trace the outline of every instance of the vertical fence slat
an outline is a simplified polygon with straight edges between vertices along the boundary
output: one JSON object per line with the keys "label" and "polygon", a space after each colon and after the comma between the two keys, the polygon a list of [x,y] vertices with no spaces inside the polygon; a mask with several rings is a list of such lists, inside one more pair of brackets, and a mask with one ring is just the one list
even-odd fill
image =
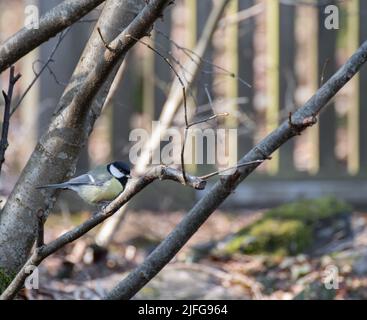
{"label": "vertical fence slat", "polygon": [[[238,55],[238,22],[232,23],[226,26],[225,39],[226,50],[227,64],[226,66],[228,70],[238,75],[239,70]],[[232,129],[238,127],[237,114],[238,106],[236,102],[227,104],[227,111],[229,114],[229,116],[225,118],[225,122],[226,128]],[[231,99],[236,99],[238,96],[238,83],[237,79],[232,78],[228,78],[226,82],[226,98]],[[232,151],[237,148],[236,142],[230,139],[224,143],[226,143],[226,149],[228,153],[228,158],[229,162],[226,166],[231,166],[237,162],[237,158]],[[237,0],[232,0],[229,4],[226,11],[229,16],[237,14],[239,5]]]}
{"label": "vertical fence slat", "polygon": [[[207,73],[199,73],[197,79],[198,77],[197,86],[197,102],[199,106],[203,105],[208,103],[208,97],[205,91],[204,85],[207,85],[207,88],[212,95],[212,88],[213,76],[210,72],[214,71],[212,66],[209,64],[203,63],[200,70],[210,71]],[[213,2],[210,0],[203,0],[197,1],[196,32],[196,43],[200,38],[201,36],[210,13],[213,8]],[[212,61],[213,57],[213,47],[211,43],[206,51],[205,60]]]}
{"label": "vertical fence slat", "polygon": [[[351,81],[350,85],[354,87],[352,89],[353,93],[350,98],[351,100],[348,107],[347,123],[348,141],[348,147],[347,162],[348,174],[355,175],[359,172],[360,162],[359,164],[360,155],[359,116],[360,107],[359,98],[359,75],[356,75]],[[360,23],[359,18],[359,0],[350,0],[347,4],[347,18],[348,24],[347,28],[348,48],[348,54],[351,55],[359,46],[359,27]]]}
{"label": "vertical fence slat", "polygon": [[136,97],[141,94],[138,90],[139,86],[139,71],[136,67],[138,64],[136,55],[133,48],[129,53],[125,59],[125,68],[123,71],[122,77],[112,101],[112,154],[114,159],[121,159],[126,160],[128,156],[124,151],[125,146],[127,146],[131,127],[131,123],[130,122],[133,115],[138,109],[139,105]]}
{"label": "vertical fence slat", "polygon": [[[280,93],[280,102],[281,118],[287,117],[287,114],[294,109],[294,97],[296,85],[295,66],[295,6],[281,5],[280,8],[280,59],[279,71]],[[280,174],[287,175],[294,174],[294,163],[293,159],[294,141],[292,140],[286,143],[279,151],[280,152],[279,159],[279,166]]]}
{"label": "vertical fence slat", "polygon": [[[142,73],[143,73],[142,77],[143,103],[143,113],[146,118],[146,121],[150,123],[155,117],[155,104],[154,106],[155,98],[155,81],[154,77],[155,71],[154,65],[155,53],[151,50],[145,47],[144,46],[144,50],[143,68]],[[152,41],[150,41],[150,45],[153,47],[155,46],[154,43],[156,36],[155,32],[152,35]]]}
{"label": "vertical fence slat", "polygon": [[[247,103],[238,107],[241,112],[251,118],[254,110],[253,108],[254,90],[253,84],[254,82],[254,69],[253,65],[254,53],[254,44],[255,22],[254,16],[241,22],[239,26],[238,52],[239,58],[239,66],[238,70],[240,78],[252,85],[252,89],[242,84],[239,87],[239,96],[249,99]],[[238,154],[241,155],[247,153],[253,145],[253,132],[245,117],[239,131],[238,144]],[[252,7],[256,2],[253,0],[243,0],[239,2],[239,11],[245,10]],[[244,133],[242,134],[242,129]]]}
{"label": "vertical fence slat", "polygon": [[193,49],[195,46],[197,38],[198,31],[197,26],[198,26],[197,15],[198,10],[197,5],[198,5],[196,0],[186,0],[186,4],[188,12],[187,20],[186,25],[187,25],[186,36],[186,45],[189,49]]}
{"label": "vertical fence slat", "polygon": [[[267,25],[266,29],[267,45],[267,103],[266,122],[267,132],[271,132],[278,126],[279,116],[279,51],[280,47],[279,38],[280,40],[279,31],[279,1],[267,0],[266,5]],[[274,175],[278,172],[279,166],[279,152],[277,151],[272,155],[272,159],[268,164],[268,174]]]}
{"label": "vertical fence slat", "polygon": [[[42,110],[42,106],[40,106],[40,84],[37,82],[26,96],[18,110],[18,113],[21,119],[22,126],[22,130],[17,132],[17,136],[21,141],[14,141],[14,143],[21,147],[17,153],[16,163],[12,163],[12,166],[18,166],[22,168],[25,166],[28,159],[32,152],[34,147],[37,142],[37,127],[39,114]],[[40,48],[37,48],[21,59],[21,70],[19,70],[19,63],[16,67],[16,71],[21,73],[22,75],[21,81],[16,84],[21,86],[21,92],[25,91],[34,78],[34,74],[32,68],[29,67],[39,58],[40,52]],[[32,0],[25,4],[27,5],[39,5],[38,0]],[[7,15],[6,11],[0,14],[0,20],[2,19],[2,15]],[[1,4],[5,7],[1,9],[5,11],[7,4]],[[3,88],[5,88],[5,83],[3,83]],[[25,145],[23,141],[28,141]]]}
{"label": "vertical fence slat", "polygon": [[[27,142],[26,144],[22,144],[22,146],[19,151],[21,151],[20,156],[18,161],[22,161],[18,164],[22,167],[25,165],[27,160],[31,154],[35,145],[37,141],[37,127],[38,115],[42,108],[39,103],[39,98],[40,86],[37,84],[35,84],[32,89],[25,97],[19,109],[20,116],[22,120],[22,129],[18,136],[19,138],[23,134],[22,140]],[[26,67],[21,71],[22,77],[22,92],[27,89],[28,86],[34,78],[34,74],[31,68],[28,67],[35,61],[39,58],[39,49],[35,49],[24,57],[22,62]]]}
{"label": "vertical fence slat", "polygon": [[[309,72],[311,75],[310,77],[311,81],[310,86],[312,94],[318,89],[319,81],[318,54],[318,44],[319,40],[318,33],[318,21],[319,21],[317,8],[312,8],[312,11],[309,12],[309,19],[311,20],[309,24],[310,30],[308,39],[308,43],[310,52],[310,68]],[[309,145],[307,152],[309,152],[310,156],[308,168],[308,173],[312,175],[316,175],[319,171],[320,166],[319,131],[319,124],[317,124],[312,127],[306,132],[307,138]]]}
{"label": "vertical fence slat", "polygon": [[[335,153],[336,137],[336,114],[334,106],[334,103],[330,103],[328,107],[321,115],[319,121],[319,127],[320,131],[319,133],[320,171],[323,175],[329,173],[338,173]],[[337,30],[328,30],[325,25],[325,6],[320,5],[319,9],[318,38],[319,43],[318,54],[318,68],[319,86],[330,78],[336,71],[336,48]],[[320,4],[325,2],[319,0]]]}
{"label": "vertical fence slat", "polygon": [[[196,86],[197,89],[196,94],[196,101],[199,107],[208,105],[210,100],[206,91],[207,90],[211,99],[215,99],[213,91],[213,80],[215,76],[212,73],[216,71],[213,66],[207,63],[202,63],[201,70],[206,72],[199,72],[197,77]],[[197,11],[196,24],[197,42],[200,39],[208,18],[215,4],[215,2],[211,0],[202,0],[197,2]],[[204,160],[208,158],[207,146],[207,142],[204,138],[203,145],[203,151],[204,165],[197,165],[192,167],[193,172],[198,175],[202,175],[215,170],[212,164],[207,164],[207,161]],[[213,111],[208,108],[198,108],[196,112],[197,116],[197,119],[202,119],[211,116]],[[204,58],[207,61],[213,61],[214,52],[212,43],[211,42],[206,51]],[[195,147],[193,153],[193,157],[195,157]],[[214,121],[213,128],[216,126]]]}
{"label": "vertical fence slat", "polygon": [[[188,13],[186,21],[186,38],[185,47],[191,50],[194,49],[197,41],[199,29],[198,28],[199,21],[198,20],[198,10],[199,12],[198,4],[196,0],[186,0],[186,12]],[[189,117],[195,115],[195,107],[197,99],[198,86],[197,84],[192,86],[187,96],[187,108]],[[194,173],[196,172],[197,168],[195,161],[195,148],[192,148],[192,150],[187,150],[186,157],[189,163],[187,166],[187,171]],[[205,19],[204,15],[200,19]],[[184,73],[184,70],[181,71]]]}
{"label": "vertical fence slat", "polygon": [[[155,119],[159,118],[164,103],[166,99],[167,92],[162,91],[168,89],[171,82],[172,76],[171,71],[167,65],[167,63],[160,57],[153,53],[154,57],[154,67],[155,73],[150,77],[154,77],[155,88],[154,101],[154,107]],[[158,20],[155,25],[156,29],[164,33],[166,36],[171,37],[172,21],[171,13],[174,8],[171,5],[171,10],[167,10],[164,15],[164,21]],[[163,37],[157,35],[154,42],[159,42],[159,46],[160,50],[166,57],[166,52],[163,51],[171,52],[172,48],[172,44]]]}

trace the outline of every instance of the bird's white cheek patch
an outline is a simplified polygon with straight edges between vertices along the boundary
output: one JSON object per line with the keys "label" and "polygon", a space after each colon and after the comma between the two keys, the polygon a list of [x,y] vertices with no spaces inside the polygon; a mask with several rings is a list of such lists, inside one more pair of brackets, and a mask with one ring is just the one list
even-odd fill
{"label": "bird's white cheek patch", "polygon": [[114,165],[111,165],[110,167],[110,171],[113,176],[119,179],[120,178],[121,178],[125,175],[119,171]]}

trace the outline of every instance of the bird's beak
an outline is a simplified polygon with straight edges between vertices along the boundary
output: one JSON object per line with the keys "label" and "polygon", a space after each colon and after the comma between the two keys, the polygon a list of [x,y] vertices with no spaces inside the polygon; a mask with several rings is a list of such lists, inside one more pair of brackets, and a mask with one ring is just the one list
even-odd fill
{"label": "bird's beak", "polygon": [[127,175],[125,176],[129,179],[132,178],[131,175]]}

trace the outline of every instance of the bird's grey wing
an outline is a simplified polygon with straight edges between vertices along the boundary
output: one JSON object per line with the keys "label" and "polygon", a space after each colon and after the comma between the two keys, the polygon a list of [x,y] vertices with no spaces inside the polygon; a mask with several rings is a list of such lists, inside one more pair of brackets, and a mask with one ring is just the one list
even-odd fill
{"label": "bird's grey wing", "polygon": [[66,182],[67,184],[76,186],[79,185],[84,185],[99,186],[103,184],[103,183],[100,179],[96,178],[95,178],[90,174],[84,174],[77,177],[73,178]]}
{"label": "bird's grey wing", "polygon": [[56,184],[51,184],[35,187],[38,189],[52,188],[53,189],[69,189],[67,188],[73,189],[73,187],[82,186],[99,186],[103,185],[104,181],[101,178],[103,177],[98,177],[96,178],[90,174],[87,173],[76,177],[71,179],[68,181],[62,183]]}

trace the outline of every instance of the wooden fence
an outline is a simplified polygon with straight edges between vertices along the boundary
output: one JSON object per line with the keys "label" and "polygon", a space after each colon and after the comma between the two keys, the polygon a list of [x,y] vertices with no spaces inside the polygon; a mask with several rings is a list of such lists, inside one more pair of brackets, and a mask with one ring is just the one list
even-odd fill
{"label": "wooden fence", "polygon": [[[207,105],[209,99],[226,99],[225,109],[231,114],[221,125],[230,128],[239,128],[238,155],[242,155],[267,133],[272,130],[294,110],[305,102],[337,69],[367,36],[367,1],[359,0],[335,1],[339,14],[339,30],[330,30],[325,27],[325,7],[334,1],[317,0],[308,4],[304,1],[278,0],[232,0],[216,33],[211,47],[205,58],[216,65],[205,63],[189,98],[189,105]],[[227,203],[242,206],[258,205],[263,206],[302,197],[312,197],[329,194],[345,198],[358,205],[367,205],[367,70],[363,69],[361,73],[344,89],[321,116],[317,125],[284,146],[256,173],[243,183]],[[128,159],[128,139],[130,130],[136,126],[145,126],[158,117],[165,99],[165,93],[174,75],[161,58],[139,44],[128,56],[122,78],[116,95],[97,124],[88,149],[84,152],[78,169],[83,170],[98,163],[118,158]],[[163,53],[172,52],[179,59],[186,57],[171,43],[162,34],[191,50],[198,39],[215,0],[177,0],[175,4],[154,27],[162,33],[154,32],[153,45]],[[42,77],[37,90],[39,118],[38,122],[39,134],[45,129],[54,106],[63,90],[62,82],[67,82],[91,31],[91,24],[78,23],[63,42],[52,67],[59,81],[57,85],[51,73],[45,73]],[[39,59],[45,60],[56,41],[50,41],[38,51]],[[43,12],[59,2],[38,0]],[[213,169],[206,165],[189,167],[194,172],[207,172]],[[157,188],[143,203],[151,205],[150,198],[162,194],[162,189]],[[194,197],[193,192],[188,190],[181,205]],[[231,77],[225,72],[221,72],[216,66],[221,66],[237,76]],[[174,193],[181,186],[170,186]],[[167,200],[167,207],[176,207],[172,203]],[[166,198],[170,199],[170,192],[165,192]],[[251,88],[247,87],[244,82],[251,83]],[[246,103],[238,103],[246,97]]]}
{"label": "wooden fence", "polygon": [[[325,82],[358,47],[361,42],[367,39],[367,26],[364,17],[367,13],[367,2],[358,0],[336,1],[313,1],[314,5],[297,4],[298,1],[265,0],[261,1],[245,0],[232,0],[227,9],[226,16],[215,38],[208,57],[252,85],[250,89],[237,79],[228,77],[219,91],[215,84],[220,76],[213,72],[210,77],[203,75],[196,86],[197,105],[205,104],[208,98],[203,92],[203,85],[210,83],[213,97],[231,98],[246,97],[248,102],[242,105],[234,103],[225,106],[231,116],[224,122],[227,128],[239,128],[239,132],[246,132],[238,137],[239,156],[247,151],[263,136],[272,130],[294,110],[307,101],[320,85]],[[318,124],[302,136],[288,143],[275,153],[272,160],[240,187],[228,203],[239,205],[267,205],[299,198],[332,194],[346,199],[358,205],[365,205],[367,201],[367,128],[366,124],[367,116],[366,70],[362,70],[361,74],[348,85],[329,106],[321,116]],[[198,38],[205,18],[211,7],[211,1],[185,0],[177,10],[184,10],[189,13],[185,23],[176,20],[178,15],[173,14],[170,24],[166,24],[166,33],[174,36],[172,29],[182,27],[188,36],[180,38],[181,44],[189,48],[194,46],[193,34]],[[326,24],[331,12],[326,9],[330,5],[336,5],[335,17],[340,21],[332,21],[337,29],[329,29]],[[143,79],[143,92],[154,92],[154,84],[147,77]],[[155,55],[156,69],[167,69]],[[243,123],[239,119],[241,114],[248,118]],[[201,166],[198,171],[209,171],[208,167]],[[152,109],[159,110],[160,104],[156,102]],[[251,130],[251,122],[256,125]]]}

